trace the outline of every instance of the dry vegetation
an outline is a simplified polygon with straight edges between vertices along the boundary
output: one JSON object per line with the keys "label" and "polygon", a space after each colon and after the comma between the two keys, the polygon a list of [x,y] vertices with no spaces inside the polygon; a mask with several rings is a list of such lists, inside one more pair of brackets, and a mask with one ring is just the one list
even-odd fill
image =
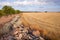
{"label": "dry vegetation", "polygon": [[41,31],[39,32],[43,31],[44,36],[45,35],[47,35],[53,40],[60,40],[60,13],[50,12],[46,13],[42,12],[43,13],[23,13],[22,18],[23,23],[25,26],[29,26],[33,29]]}
{"label": "dry vegetation", "polygon": [[[49,12],[45,13],[44,12],[38,13],[39,12],[33,13],[35,12],[31,13],[33,12],[30,13],[26,12],[28,13],[24,13],[20,14],[21,18],[22,20],[22,24],[23,22],[24,26],[29,27],[32,29],[36,30],[40,30],[38,31],[43,34],[45,37],[45,35],[49,36],[52,40],[60,40],[60,13],[53,12]],[[0,20],[0,24],[8,22],[10,20],[15,16],[16,16],[16,15],[12,16],[14,15],[6,17],[1,17]],[[18,13],[17,16],[18,15],[19,15]],[[1,25],[0,27],[1,29]],[[20,22],[20,21],[19,20],[19,22]]]}

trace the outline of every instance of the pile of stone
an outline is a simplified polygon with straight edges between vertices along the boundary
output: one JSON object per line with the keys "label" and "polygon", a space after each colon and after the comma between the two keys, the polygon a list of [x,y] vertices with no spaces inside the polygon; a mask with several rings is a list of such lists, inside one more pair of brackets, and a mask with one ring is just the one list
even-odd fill
{"label": "pile of stone", "polygon": [[40,33],[35,33],[40,31],[32,30],[30,30],[32,29],[28,27],[24,27],[22,24],[19,28],[18,26],[16,30],[15,28],[16,31],[14,32],[15,38],[17,38],[19,40],[44,40],[40,35]]}
{"label": "pile of stone", "polygon": [[41,38],[39,31],[35,30],[32,30],[32,29],[28,27],[24,27],[23,25],[18,26],[20,27],[13,28],[13,30],[9,33],[4,34],[0,39],[1,40],[45,40],[42,36]]}

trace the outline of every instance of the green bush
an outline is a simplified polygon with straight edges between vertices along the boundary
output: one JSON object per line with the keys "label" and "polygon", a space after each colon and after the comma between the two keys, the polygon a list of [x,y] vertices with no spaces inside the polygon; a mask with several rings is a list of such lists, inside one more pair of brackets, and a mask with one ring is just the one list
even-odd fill
{"label": "green bush", "polygon": [[20,10],[16,10],[15,13],[19,14],[20,12]]}
{"label": "green bush", "polygon": [[2,16],[1,9],[0,11],[0,16]]}
{"label": "green bush", "polygon": [[16,10],[10,6],[4,6],[0,11],[0,16],[6,15],[17,14],[21,12],[20,10]]}
{"label": "green bush", "polygon": [[15,13],[15,10],[10,6],[4,6],[2,9],[3,11],[6,15],[13,14]]}
{"label": "green bush", "polygon": [[2,10],[1,9],[0,12],[0,18],[3,14]]}

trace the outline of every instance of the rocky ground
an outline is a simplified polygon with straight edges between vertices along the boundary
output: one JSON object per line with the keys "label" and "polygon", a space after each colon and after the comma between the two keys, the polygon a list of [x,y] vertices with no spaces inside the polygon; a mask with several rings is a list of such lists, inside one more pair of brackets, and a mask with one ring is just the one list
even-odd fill
{"label": "rocky ground", "polygon": [[0,39],[1,40],[45,40],[42,36],[41,37],[39,31],[35,30],[31,30],[29,27],[25,27],[22,25],[18,26],[20,27],[12,28],[14,29],[10,32],[3,35]]}
{"label": "rocky ground", "polygon": [[[0,31],[0,34],[3,33],[3,35],[0,37],[0,40],[52,40],[48,37],[47,36],[43,36],[43,34],[40,34],[40,32],[38,30],[34,30],[29,27],[26,27],[23,24],[21,24],[21,21],[19,16],[17,16],[13,18],[12,21],[9,22],[10,22],[5,24],[4,27],[1,29],[0,30],[2,30],[2,32]],[[4,27],[5,27],[5,28]],[[4,30],[5,29],[5,30]],[[8,31],[7,31],[8,30]]]}

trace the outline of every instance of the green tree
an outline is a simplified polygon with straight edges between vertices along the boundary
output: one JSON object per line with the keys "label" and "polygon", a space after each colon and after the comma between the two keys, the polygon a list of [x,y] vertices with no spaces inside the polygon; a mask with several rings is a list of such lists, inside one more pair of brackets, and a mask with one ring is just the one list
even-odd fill
{"label": "green tree", "polygon": [[19,14],[20,12],[20,10],[16,10],[15,13]]}
{"label": "green tree", "polygon": [[0,16],[6,15],[17,14],[21,12],[20,10],[16,10],[10,6],[4,6],[0,11]]}
{"label": "green tree", "polygon": [[44,12],[47,13],[47,11]]}
{"label": "green tree", "polygon": [[4,6],[2,9],[5,14],[7,15],[11,14],[15,14],[15,12],[14,8],[13,8],[10,6]]}
{"label": "green tree", "polygon": [[1,9],[0,12],[0,17],[4,15],[5,15]]}
{"label": "green tree", "polygon": [[2,15],[2,10],[0,10],[0,18]]}

